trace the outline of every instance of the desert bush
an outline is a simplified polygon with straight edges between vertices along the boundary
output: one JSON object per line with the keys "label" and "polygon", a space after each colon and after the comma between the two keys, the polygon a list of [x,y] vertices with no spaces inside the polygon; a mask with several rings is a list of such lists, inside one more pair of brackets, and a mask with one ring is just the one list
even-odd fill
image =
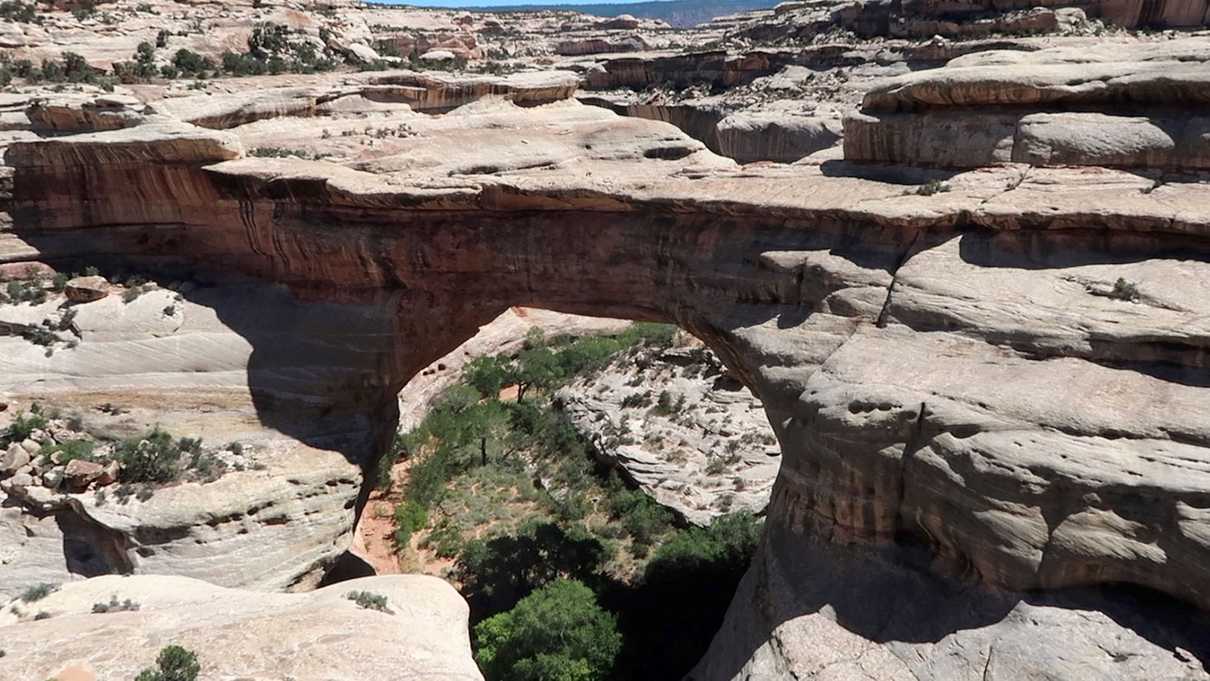
{"label": "desert bush", "polygon": [[14,442],[21,442],[30,437],[34,431],[44,429],[48,422],[46,417],[41,412],[39,407],[36,403],[31,406],[28,415],[23,412],[16,415],[13,421],[5,431],[1,439],[5,445]]}
{"label": "desert bush", "polygon": [[140,605],[128,598],[120,602],[115,594],[111,594],[111,599],[107,602],[102,602],[94,603],[92,610],[92,614],[105,614],[132,611],[139,611]]}
{"label": "desert bush", "polygon": [[201,669],[196,654],[179,646],[171,645],[162,649],[157,658],[157,667],[143,670],[134,681],[196,681]]}
{"label": "desert bush", "polygon": [[182,472],[181,460],[182,450],[169,434],[157,427],[141,438],[128,439],[118,444],[114,452],[114,458],[121,466],[120,480],[125,483],[166,483],[176,480]]}
{"label": "desert bush", "polygon": [[1132,301],[1139,299],[1139,293],[1138,285],[1123,278],[1118,278],[1109,294],[1110,297],[1121,300]]}
{"label": "desert bush", "polygon": [[931,196],[940,193],[950,192],[950,186],[946,183],[934,179],[927,182],[916,189],[914,193],[920,196]]}
{"label": "desert bush", "polygon": [[394,541],[397,548],[401,550],[409,545],[412,534],[426,526],[428,522],[428,514],[425,508],[415,501],[409,500],[396,505],[393,517],[396,529],[394,533]]}
{"label": "desert bush", "polygon": [[352,601],[362,608],[392,614],[387,606],[388,600],[386,596],[367,591],[355,591],[345,594],[346,599]]}
{"label": "desert bush", "polygon": [[0,19],[21,23],[41,23],[42,18],[38,13],[35,3],[28,3],[17,0],[8,0],[0,3]]}
{"label": "desert bush", "polygon": [[215,63],[209,58],[187,49],[181,47],[174,55],[172,61],[172,65],[179,74],[189,76],[194,76],[215,70]]}
{"label": "desert bush", "polygon": [[43,583],[28,588],[21,594],[20,599],[26,603],[30,603],[42,600],[59,589],[58,585]]}
{"label": "desert bush", "polygon": [[27,280],[7,282],[6,291],[8,300],[13,303],[21,303],[42,304],[48,299],[48,295],[43,286],[42,278],[34,278]]}
{"label": "desert bush", "polygon": [[96,446],[95,442],[83,439],[73,439],[61,443],[44,445],[39,449],[39,454],[48,458],[58,453],[58,460],[61,465],[65,465],[73,460],[85,460],[90,461],[94,460],[93,452]]}

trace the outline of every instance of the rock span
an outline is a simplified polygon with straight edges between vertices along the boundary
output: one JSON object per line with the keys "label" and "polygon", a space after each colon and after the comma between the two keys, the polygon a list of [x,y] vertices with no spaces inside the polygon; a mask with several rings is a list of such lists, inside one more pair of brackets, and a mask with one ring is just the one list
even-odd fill
{"label": "rock span", "polygon": [[[511,306],[677,323],[706,342],[763,402],[785,459],[768,510],[767,539],[696,679],[827,672],[883,678],[1047,678],[1057,659],[1112,678],[1207,678],[1190,608],[1210,608],[1210,473],[1207,374],[1210,190],[1196,181],[1155,181],[1116,169],[1004,165],[948,175],[830,161],[742,170],[671,127],[565,101],[528,109],[484,101],[423,123],[419,134],[389,140],[373,155],[351,163],[245,158],[241,144],[258,130],[213,131],[155,115],[124,129],[12,144],[14,237],[7,248],[53,262],[87,255],[154,269],[188,268],[246,293],[197,300],[247,343],[244,377],[256,419],[292,440],[367,465],[395,431],[398,391],[409,378]],[[46,396],[90,387],[71,357],[37,368],[52,377],[18,392]],[[1123,604],[1116,585],[1131,585],[1173,598]],[[296,118],[296,133],[325,124]],[[916,191],[928,178],[947,190]]]}

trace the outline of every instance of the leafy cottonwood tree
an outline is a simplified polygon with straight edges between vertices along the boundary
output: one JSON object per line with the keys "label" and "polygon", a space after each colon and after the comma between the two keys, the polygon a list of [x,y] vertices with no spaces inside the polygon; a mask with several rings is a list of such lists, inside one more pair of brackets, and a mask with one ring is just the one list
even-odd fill
{"label": "leafy cottonwood tree", "polygon": [[614,616],[600,607],[593,592],[582,583],[572,580],[560,580],[551,583],[521,600],[514,609],[487,619],[475,627],[478,644],[477,659],[489,681],[598,681],[607,678],[622,644]]}

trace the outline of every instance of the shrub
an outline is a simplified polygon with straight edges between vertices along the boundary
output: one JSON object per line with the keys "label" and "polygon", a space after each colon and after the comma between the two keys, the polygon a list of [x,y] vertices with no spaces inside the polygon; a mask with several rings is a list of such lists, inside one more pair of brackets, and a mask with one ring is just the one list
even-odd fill
{"label": "shrub", "polygon": [[354,602],[361,608],[392,614],[387,606],[388,600],[386,596],[366,591],[354,591],[346,594],[345,597]]}
{"label": "shrub", "polygon": [[92,16],[96,13],[95,2],[92,0],[82,0],[79,5],[79,6],[72,10],[72,14],[78,21],[82,21]]}
{"label": "shrub", "polygon": [[104,614],[128,611],[139,611],[140,605],[128,598],[123,601],[119,602],[117,598],[116,594],[111,594],[111,598],[107,603],[103,602],[94,603],[92,610],[92,614]]}
{"label": "shrub", "polygon": [[209,58],[187,49],[181,48],[174,55],[172,61],[172,65],[180,74],[193,75],[203,74],[208,71],[212,71],[216,68],[214,62]]}
{"label": "shrub", "polygon": [[27,588],[20,596],[21,600],[26,603],[31,603],[41,600],[60,589],[57,585],[43,583]]}
{"label": "shrub", "polygon": [[143,437],[123,441],[115,449],[114,457],[121,465],[120,481],[127,483],[166,483],[177,479],[181,473],[181,458],[182,452],[178,444],[174,443],[171,436],[157,427]]}
{"label": "shrub", "polygon": [[933,179],[917,188],[914,193],[920,196],[930,196],[939,193],[950,192],[950,186],[946,183]]}
{"label": "shrub", "polygon": [[145,669],[137,676],[135,681],[196,681],[201,669],[196,654],[177,645],[171,645],[162,649],[157,658],[157,667]]}
{"label": "shrub", "polygon": [[247,41],[249,53],[256,58],[265,59],[272,54],[283,52],[289,47],[288,38],[289,30],[286,26],[269,22],[262,22],[255,25],[252,32]]}
{"label": "shrub", "polygon": [[47,419],[34,404],[28,416],[23,413],[18,414],[5,432],[3,438],[7,443],[20,442],[30,437],[34,431],[44,429],[48,424]]}
{"label": "shrub", "polygon": [[653,410],[656,413],[660,415],[669,415],[673,413],[674,409],[674,401],[670,393],[666,390],[660,392],[656,405]]}
{"label": "shrub", "polygon": [[428,522],[428,515],[426,509],[414,501],[409,500],[399,504],[394,510],[394,520],[396,528],[394,535],[395,544],[398,549],[402,549],[407,546],[413,533],[425,527]]}
{"label": "shrub", "polygon": [[1131,301],[1136,301],[1139,297],[1138,285],[1123,278],[1118,278],[1108,296],[1120,300]]}
{"label": "shrub", "polygon": [[0,3],[0,19],[21,23],[40,23],[42,18],[38,15],[35,3],[28,3],[17,0],[9,0]]}
{"label": "shrub", "polygon": [[621,401],[621,408],[640,408],[645,407],[650,404],[650,393],[646,391],[640,391],[628,395]]}
{"label": "shrub", "polygon": [[[46,346],[50,346],[59,340],[58,336],[49,330],[43,327],[28,327],[20,330],[19,334],[25,339],[37,345]],[[50,351],[48,349],[48,357]]]}
{"label": "shrub", "polygon": [[14,303],[20,303],[27,302],[33,304],[41,304],[47,301],[48,296],[43,286],[41,277],[23,281],[9,281],[6,287],[7,298]]}
{"label": "shrub", "polygon": [[622,644],[615,617],[600,607],[593,592],[582,583],[572,580],[559,580],[544,587],[523,599],[511,611],[494,616],[478,624],[474,630],[478,645],[476,658],[489,681],[593,681],[607,679]]}
{"label": "shrub", "polygon": [[95,442],[83,439],[76,439],[56,444],[45,445],[40,448],[39,454],[48,458],[57,453],[59,464],[64,465],[73,460],[94,460],[93,451],[96,446]]}
{"label": "shrub", "polygon": [[654,542],[655,538],[668,530],[671,526],[671,516],[669,512],[640,490],[626,489],[616,477],[611,480],[608,503],[611,515],[619,519],[637,546],[647,546]]}
{"label": "shrub", "polygon": [[759,542],[762,526],[760,520],[749,512],[738,512],[716,518],[708,528],[691,528],[678,532],[658,549],[646,571],[646,579],[651,580],[671,579],[676,575],[692,572],[700,573],[706,571],[722,574],[743,574]]}

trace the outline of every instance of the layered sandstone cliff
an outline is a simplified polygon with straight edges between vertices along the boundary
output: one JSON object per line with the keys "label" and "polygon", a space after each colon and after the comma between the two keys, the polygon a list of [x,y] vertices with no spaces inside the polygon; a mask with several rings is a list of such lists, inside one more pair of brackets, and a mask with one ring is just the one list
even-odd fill
{"label": "layered sandstone cliff", "polygon": [[[86,87],[51,96],[23,87],[0,102],[5,152],[2,271],[74,272],[90,266],[152,278],[161,288],[136,299],[51,297],[45,303],[0,305],[0,393],[13,410],[37,403],[80,412],[86,426],[130,433],[158,424],[184,436],[248,444],[258,466],[209,481],[187,480],[122,504],[98,503],[97,490],[66,491],[19,468],[0,485],[1,593],[102,573],[167,573],[260,590],[312,586],[344,550],[367,493],[364,480],[396,431],[400,389],[513,306],[676,323],[703,340],[762,405],[781,451],[762,548],[695,679],[1208,679],[1205,610],[1210,607],[1210,430],[1205,407],[1210,207],[1203,162],[1206,38],[1096,43],[1092,40],[888,43],[607,56],[508,77],[386,71],[213,80],[188,93],[180,83],[104,95]],[[678,89],[665,100],[602,99],[631,118],[570,99],[578,87]],[[29,340],[71,312],[72,338],[49,349]],[[769,108],[732,112],[725,95],[681,96],[705,87],[726,89]],[[57,673],[41,653],[8,651],[23,674]],[[132,625],[177,632],[180,615],[149,614]],[[839,111],[863,101],[845,120],[843,161],[835,151]],[[810,112],[778,103],[784,92],[821,105]],[[317,628],[360,626],[359,621],[319,617]],[[425,29],[461,32],[450,14]],[[770,157],[796,164],[738,166]],[[86,40],[102,53],[105,28]],[[69,615],[82,632],[96,621]]]}
{"label": "layered sandstone cliff", "polygon": [[[484,102],[416,125],[417,131],[334,162],[241,158],[241,143],[260,123],[222,133],[161,120],[122,130],[14,144],[14,238],[48,260],[69,257],[71,244],[104,242],[124,262],[186,264],[283,284],[304,309],[354,309],[364,325],[318,325],[294,334],[267,318],[239,332],[253,348],[244,372],[258,420],[297,440],[326,423],[330,434],[368,428],[368,443],[390,434],[399,386],[505,309],[518,304],[609,316],[675,321],[707,342],[763,402],[785,459],[772,494],[765,546],[697,678],[856,673],[943,678],[1049,678],[1055,656],[1115,678],[1206,677],[1197,630],[1210,587],[1200,568],[1206,558],[1204,390],[1203,271],[1210,222],[1204,185],[1183,180],[1161,184],[1120,170],[1008,166],[945,177],[947,191],[917,191],[934,174],[873,169],[835,161],[745,172],[669,126],[563,102],[527,110]],[[1147,597],[1120,607],[1117,584],[1172,597],[1171,607]],[[962,613],[917,625],[940,605]],[[848,652],[834,660],[817,646],[822,639]],[[291,124],[314,129],[334,122],[299,117]]]}

